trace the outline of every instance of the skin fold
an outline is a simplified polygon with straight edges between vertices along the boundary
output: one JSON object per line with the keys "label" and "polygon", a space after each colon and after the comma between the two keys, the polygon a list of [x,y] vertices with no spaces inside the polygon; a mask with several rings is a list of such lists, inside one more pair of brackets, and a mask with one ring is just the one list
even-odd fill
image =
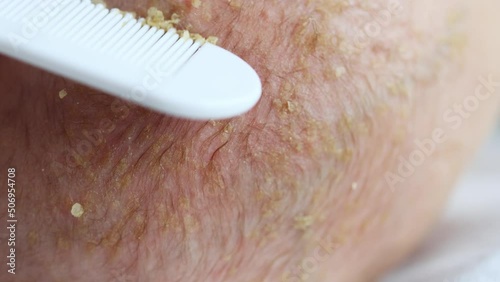
{"label": "skin fold", "polygon": [[[219,45],[242,57],[256,69],[263,82],[263,98],[247,115],[224,121],[189,121],[161,115],[5,57],[0,56],[0,90],[3,98],[0,104],[0,163],[4,179],[8,167],[16,167],[17,275],[0,272],[1,281],[373,281],[409,254],[432,226],[460,172],[493,125],[498,110],[500,87],[500,42],[498,34],[500,2],[492,0],[405,1],[275,0],[203,0],[198,8],[189,1],[107,1],[108,6],[143,14],[153,5],[168,14],[175,12],[181,16],[181,27],[205,35],[219,36]],[[70,213],[74,203],[80,203],[85,211],[78,219]],[[7,254],[7,232],[1,231],[1,254]],[[7,200],[0,201],[1,222],[6,222]],[[64,88],[69,95],[61,99],[58,93]]]}

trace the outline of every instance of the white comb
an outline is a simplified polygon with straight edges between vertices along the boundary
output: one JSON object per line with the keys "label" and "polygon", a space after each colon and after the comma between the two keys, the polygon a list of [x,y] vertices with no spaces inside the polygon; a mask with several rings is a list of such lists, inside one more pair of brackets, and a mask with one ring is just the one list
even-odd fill
{"label": "white comb", "polygon": [[114,95],[166,114],[193,119],[219,119],[232,117],[246,112],[256,104],[261,95],[261,82],[255,71],[245,62],[234,54],[212,44],[181,37],[174,28],[167,31],[143,24],[145,19],[136,19],[115,9],[109,10],[100,4],[96,5],[87,0],[0,0],[0,53]]}

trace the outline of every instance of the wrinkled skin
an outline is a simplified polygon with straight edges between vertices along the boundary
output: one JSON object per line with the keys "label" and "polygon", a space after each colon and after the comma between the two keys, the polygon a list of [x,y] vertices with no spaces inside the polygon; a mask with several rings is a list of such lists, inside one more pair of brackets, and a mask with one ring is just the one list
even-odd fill
{"label": "wrinkled skin", "polygon": [[[498,106],[499,83],[476,110],[459,114],[453,108],[475,93],[480,77],[500,79],[500,44],[496,28],[500,23],[500,3],[492,0],[470,1],[414,1],[394,10],[384,0],[343,6],[342,1],[202,0],[201,8],[193,8],[190,1],[108,1],[109,6],[143,13],[151,6],[181,14],[184,26],[202,34],[219,36],[221,45],[237,54],[253,65],[263,80],[263,98],[251,112],[235,119],[212,122],[187,121],[158,114],[2,56],[0,55],[1,179],[5,179],[8,166],[17,168],[17,273],[14,277],[1,268],[0,281],[371,281],[409,254],[426,233],[442,207],[458,175],[492,125]],[[434,148],[407,176],[397,172],[402,159],[418,158],[416,141],[435,137]],[[354,35],[377,15],[385,15],[390,14],[379,30],[372,29],[371,37],[356,40]],[[71,216],[71,206],[78,201],[86,211],[79,219]],[[6,222],[6,192],[1,193],[1,222]],[[5,228],[2,234],[2,256],[7,253]],[[69,95],[61,100],[57,94],[65,87]]]}

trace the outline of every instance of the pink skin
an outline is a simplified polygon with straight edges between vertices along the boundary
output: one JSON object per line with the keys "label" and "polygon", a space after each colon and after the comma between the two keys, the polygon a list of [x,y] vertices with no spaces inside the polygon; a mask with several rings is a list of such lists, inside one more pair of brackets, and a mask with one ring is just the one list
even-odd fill
{"label": "pink skin", "polygon": [[[500,4],[494,1],[419,1],[395,9],[382,0],[346,7],[339,1],[297,1],[294,5],[276,0],[237,1],[203,0],[201,8],[193,8],[190,1],[115,1],[108,1],[108,6],[144,13],[151,6],[182,15],[182,26],[200,34],[219,36],[221,45],[246,59],[258,72],[264,84],[264,97],[250,113],[234,119],[214,122],[194,122],[163,116],[1,56],[0,87],[4,96],[0,109],[2,130],[0,135],[2,171],[14,166],[17,171],[17,273],[13,281],[370,281],[406,256],[419,242],[436,218],[457,176],[492,125],[498,106],[498,82],[490,91],[484,86],[477,93],[490,94],[472,111],[469,103],[482,82],[477,77],[500,79],[499,39],[493,36],[500,20],[494,15]],[[72,204],[81,203],[85,211],[79,219],[70,215]],[[356,37],[367,23],[371,24],[368,37]],[[411,172],[409,176],[399,172],[402,158]],[[6,221],[6,201],[1,201],[1,220]],[[14,277],[2,270],[0,281],[10,281]],[[57,94],[64,88],[69,95],[61,100]],[[2,255],[7,249],[2,232]]]}

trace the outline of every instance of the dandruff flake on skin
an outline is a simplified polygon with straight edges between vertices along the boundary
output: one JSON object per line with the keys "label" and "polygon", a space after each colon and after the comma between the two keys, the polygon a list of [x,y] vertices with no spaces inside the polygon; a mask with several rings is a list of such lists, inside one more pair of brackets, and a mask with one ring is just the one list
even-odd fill
{"label": "dandruff flake on skin", "polygon": [[[173,13],[170,18],[171,19],[166,19],[162,11],[154,7],[148,9],[146,20],[146,24],[159,28],[166,30],[173,28],[177,28],[181,21],[179,14]],[[206,38],[199,34],[195,33],[191,33],[187,30],[178,30],[177,32],[181,38],[190,38],[203,44],[206,42],[216,45],[218,41],[218,38],[214,36],[210,36]],[[199,3],[198,7],[201,6],[201,1],[193,1],[193,6],[197,7],[194,3]]]}
{"label": "dandruff flake on skin", "polygon": [[180,18],[178,14],[174,13],[169,20],[165,19],[165,17],[162,11],[161,11],[155,7],[152,7],[148,9],[147,14],[146,23],[151,26],[167,30],[172,28],[176,25],[180,23]]}
{"label": "dandruff flake on skin", "polygon": [[[162,11],[155,7],[150,7],[147,12],[147,14],[144,23],[150,26],[165,30],[168,30],[173,28],[177,29],[177,34],[182,38],[187,39],[189,38],[201,44],[210,43],[217,46],[218,38],[214,36],[210,36],[206,38],[198,33],[192,33],[185,29],[178,29],[181,22],[181,17],[176,13],[171,14],[170,19],[166,18]],[[201,0],[192,0],[192,5],[196,8],[201,7],[202,3]],[[128,14],[132,15],[133,18],[137,18],[137,14],[135,12],[123,11],[119,10],[122,15]],[[127,22],[123,22],[123,26],[125,26]]]}
{"label": "dandruff flake on skin", "polygon": [[61,89],[63,90],[59,91],[59,98],[61,99],[65,98],[68,94],[66,90],[67,89]]}
{"label": "dandruff flake on skin", "polygon": [[346,71],[345,67],[341,66],[340,67],[336,67],[335,70],[335,75],[338,79],[339,78],[346,74],[347,71]]}
{"label": "dandruff flake on skin", "polygon": [[92,0],[91,2],[96,5],[99,4],[103,5],[105,7],[107,6],[104,0]]}
{"label": "dandruff flake on skin", "polygon": [[353,190],[357,190],[358,188],[358,184],[359,183],[356,182],[352,183],[351,188]]}
{"label": "dandruff flake on skin", "polygon": [[81,204],[80,203],[76,203],[72,206],[71,211],[71,213],[74,217],[79,218],[83,215],[84,211],[84,210]]}
{"label": "dandruff flake on skin", "polygon": [[201,0],[192,0],[192,6],[196,8],[199,8],[200,7],[202,3]]}
{"label": "dandruff flake on skin", "polygon": [[312,215],[311,217],[310,215],[308,216],[298,216],[294,218],[295,223],[294,226],[296,229],[300,230],[305,231],[314,223],[314,219]]}
{"label": "dandruff flake on skin", "polygon": [[218,38],[214,36],[210,36],[205,40],[209,43],[214,44],[212,45],[217,45],[218,41]]}

